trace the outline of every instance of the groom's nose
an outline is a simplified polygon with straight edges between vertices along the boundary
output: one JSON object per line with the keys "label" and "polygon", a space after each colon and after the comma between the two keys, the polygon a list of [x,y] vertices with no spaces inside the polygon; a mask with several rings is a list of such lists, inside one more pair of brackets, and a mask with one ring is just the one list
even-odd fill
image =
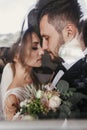
{"label": "groom's nose", "polygon": [[48,48],[47,42],[44,40],[43,39],[42,46],[43,50],[47,50]]}

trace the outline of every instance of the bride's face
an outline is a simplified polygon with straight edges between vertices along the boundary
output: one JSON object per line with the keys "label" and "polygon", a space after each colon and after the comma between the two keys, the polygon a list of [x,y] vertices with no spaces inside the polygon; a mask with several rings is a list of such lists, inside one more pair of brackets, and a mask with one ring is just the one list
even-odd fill
{"label": "bride's face", "polygon": [[27,52],[28,55],[26,57],[25,61],[28,66],[35,67],[40,67],[42,64],[42,59],[43,51],[40,45],[40,40],[36,33],[33,32],[32,35],[32,43],[31,50],[27,48],[29,48],[29,47],[28,43],[26,47],[26,52],[30,51],[29,52],[29,54]]}

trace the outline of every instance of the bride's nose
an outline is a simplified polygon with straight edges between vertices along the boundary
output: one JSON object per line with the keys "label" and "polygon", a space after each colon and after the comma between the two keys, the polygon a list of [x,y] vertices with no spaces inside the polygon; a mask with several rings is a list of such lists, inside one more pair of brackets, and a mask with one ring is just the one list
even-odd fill
{"label": "bride's nose", "polygon": [[39,55],[41,55],[39,56],[44,55],[44,51],[40,46],[39,51]]}

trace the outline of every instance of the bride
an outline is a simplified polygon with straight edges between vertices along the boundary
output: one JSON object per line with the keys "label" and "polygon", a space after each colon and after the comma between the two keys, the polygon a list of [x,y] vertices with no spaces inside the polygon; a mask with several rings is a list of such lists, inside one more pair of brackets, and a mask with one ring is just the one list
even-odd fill
{"label": "bride", "polygon": [[27,30],[26,30],[23,36],[17,43],[13,44],[13,45],[10,50],[10,61],[5,67],[3,71],[1,82],[1,92],[2,106],[5,119],[10,120],[12,120],[17,111],[18,111],[20,102],[27,98],[28,98],[34,95],[36,88],[37,90],[39,85],[40,87],[40,84],[38,80],[35,76],[33,72],[33,67],[40,67],[42,63],[42,58],[43,52],[40,46],[40,41],[39,37],[36,33],[34,29],[31,27]]}

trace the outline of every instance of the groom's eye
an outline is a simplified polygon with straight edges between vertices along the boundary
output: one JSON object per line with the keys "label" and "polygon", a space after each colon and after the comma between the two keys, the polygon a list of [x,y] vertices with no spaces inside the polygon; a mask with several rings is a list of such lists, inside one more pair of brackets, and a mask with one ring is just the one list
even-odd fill
{"label": "groom's eye", "polygon": [[48,37],[45,37],[45,40],[48,41]]}

